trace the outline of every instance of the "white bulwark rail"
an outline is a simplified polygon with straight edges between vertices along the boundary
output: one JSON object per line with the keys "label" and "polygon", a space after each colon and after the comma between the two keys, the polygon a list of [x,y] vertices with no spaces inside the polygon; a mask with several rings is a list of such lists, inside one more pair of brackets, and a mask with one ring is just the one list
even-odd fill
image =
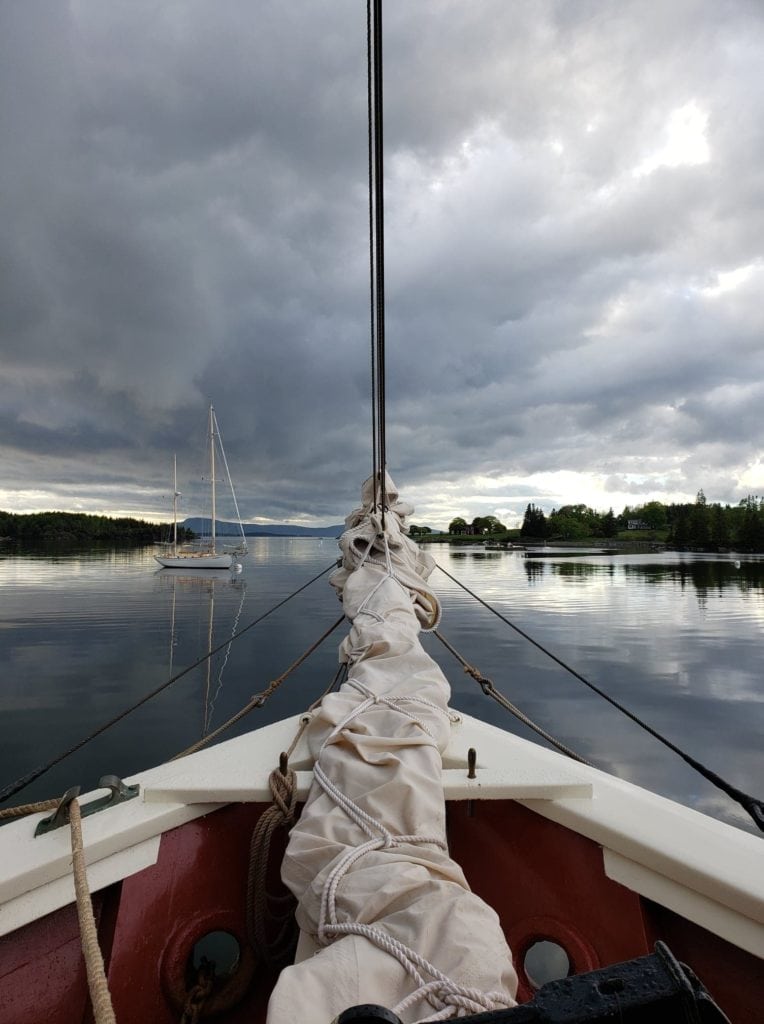
{"label": "white bulwark rail", "polygon": [[[443,778],[446,800],[518,800],[539,814],[592,839],[603,847],[604,868],[609,877],[764,959],[764,845],[762,839],[467,716],[459,716],[443,758]],[[231,802],[272,800],[268,778],[297,732],[301,716],[295,716],[127,779],[141,785],[141,796],[82,820],[89,883],[93,892],[156,862],[161,833]],[[34,839],[36,824],[46,815],[38,814],[7,824],[0,829],[0,860],[4,868],[0,888],[0,934],[6,934],[74,900],[69,829],[63,828]],[[306,746],[300,740],[289,764],[296,772],[300,800],[306,797],[313,772]],[[470,747],[477,751],[476,778],[468,779],[467,756]],[[81,797],[83,805],[103,792]]]}

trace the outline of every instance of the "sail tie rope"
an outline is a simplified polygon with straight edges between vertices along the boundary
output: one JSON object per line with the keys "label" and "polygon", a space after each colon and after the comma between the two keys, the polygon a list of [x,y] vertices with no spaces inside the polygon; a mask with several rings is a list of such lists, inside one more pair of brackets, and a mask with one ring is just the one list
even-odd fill
{"label": "sail tie rope", "polygon": [[706,779],[745,809],[760,830],[764,833],[764,802],[739,789],[687,753],[627,708],[566,663],[502,614],[455,577],[442,566],[436,563],[440,570],[467,593],[507,625],[578,680],[677,755]]}
{"label": "sail tie rope", "polygon": [[386,570],[385,575],[381,576],[377,583],[369,592],[359,606],[356,615],[363,613],[367,614],[379,621],[384,621],[377,613],[365,611],[367,605],[388,579],[392,579],[408,594],[408,589],[395,574],[389,549],[387,534],[383,532],[382,537],[384,544],[384,561],[371,557],[371,552],[375,542],[376,538],[371,538],[368,542],[366,549],[356,567],[356,571],[362,567],[367,561],[371,565],[381,566]]}
{"label": "sail tie rope", "polygon": [[[403,943],[374,926],[357,922],[339,922],[336,907],[337,891],[341,880],[354,864],[368,853],[381,849],[392,849],[405,845],[434,845],[441,849],[447,849],[446,843],[437,836],[394,835],[381,823],[366,813],[336,787],[316,762],[313,776],[321,787],[370,838],[367,842],[347,852],[328,875],[322,893],[318,938],[321,945],[327,945],[340,935],[353,934],[364,937],[396,958],[413,978],[419,987],[394,1009],[396,1013],[423,998],[430,1002],[439,1013],[423,1019],[429,1021],[448,1019],[461,1009],[474,1013],[507,1006],[511,1001],[506,993],[498,992],[485,993],[456,983]],[[427,983],[417,967],[436,980]],[[375,829],[381,834],[377,839],[372,836]]]}
{"label": "sail tie rope", "polygon": [[[411,596],[411,586],[399,577],[395,570],[387,534],[383,531],[370,539],[360,559],[354,566],[354,571],[358,571],[365,563],[384,569],[385,573],[366,596],[359,606],[355,616],[362,613],[380,622],[384,621],[375,611],[368,611],[366,607],[372,598],[388,579],[394,581],[406,595]],[[427,633],[435,631],[440,623],[442,611],[439,605],[435,603],[436,612],[426,625],[420,622],[420,632]],[[371,553],[375,543],[380,538],[383,542],[384,558],[374,557]]]}
{"label": "sail tie rope", "polygon": [[[339,922],[337,914],[337,893],[341,880],[355,863],[371,852],[382,849],[391,850],[406,845],[432,845],[447,851],[447,844],[438,836],[395,835],[380,822],[361,808],[335,785],[322,768],[318,755],[313,768],[314,779],[321,788],[369,838],[358,847],[348,849],[328,875],[322,891],[317,936],[321,945],[327,946],[339,936],[351,934],[363,937],[397,959],[414,981],[417,988],[393,1009],[396,1014],[424,998],[435,1010],[436,1014],[423,1018],[422,1022],[444,1020],[464,1012],[474,1013],[512,1006],[512,1000],[506,992],[482,992],[456,983],[409,947],[377,927],[359,922]],[[432,738],[431,733],[417,718],[399,706],[402,698],[375,697],[372,693],[345,717],[324,742],[322,749],[356,717],[380,703],[405,716],[421,728]],[[451,714],[426,699],[411,697],[410,701],[429,705],[451,718]],[[348,683],[362,694],[369,693],[368,688],[351,679]],[[433,980],[427,982],[425,974]]]}
{"label": "sail tie rope", "polygon": [[358,680],[350,679],[347,684],[365,696],[366,700],[350,712],[333,730],[330,739],[339,734],[351,721],[374,705],[383,705],[406,716],[423,730],[430,738],[435,740],[426,724],[413,714],[405,709],[402,705],[414,703],[428,708],[447,717],[451,723],[459,719],[456,715],[440,707],[433,702],[425,698],[410,695],[390,696],[376,694]]}

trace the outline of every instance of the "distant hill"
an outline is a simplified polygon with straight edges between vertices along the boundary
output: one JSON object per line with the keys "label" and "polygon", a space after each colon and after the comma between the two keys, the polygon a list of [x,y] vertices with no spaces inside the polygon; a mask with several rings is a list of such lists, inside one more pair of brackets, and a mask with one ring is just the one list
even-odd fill
{"label": "distant hill", "polygon": [[[321,527],[307,527],[285,524],[276,524],[265,526],[261,526],[254,524],[244,524],[244,536],[276,536],[299,537],[327,537],[336,538],[340,536],[344,529],[344,525],[340,524]],[[209,520],[197,517],[185,519],[181,525],[197,534],[209,533]],[[216,534],[220,536],[238,536],[240,531],[237,523],[216,520]]]}

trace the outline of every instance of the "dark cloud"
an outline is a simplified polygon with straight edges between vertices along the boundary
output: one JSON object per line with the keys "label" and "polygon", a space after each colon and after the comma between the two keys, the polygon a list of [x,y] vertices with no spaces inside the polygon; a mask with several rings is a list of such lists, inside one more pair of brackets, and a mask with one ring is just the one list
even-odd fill
{"label": "dark cloud", "polygon": [[[456,514],[520,514],[528,499],[549,508],[574,499],[600,507],[693,495],[702,486],[711,500],[736,500],[757,486],[763,444],[757,422],[764,376],[760,296],[764,264],[764,119],[758,82],[764,49],[764,14],[748,0],[684,0],[645,11],[639,2],[443,3],[385,4],[388,446],[391,473],[419,507],[418,519],[442,523]],[[365,11],[356,3],[104,4],[91,0],[72,5],[34,0],[0,7],[0,290],[2,507],[66,507],[162,514],[173,451],[185,476],[200,466],[206,402],[214,401],[246,518],[339,521],[370,467]]]}

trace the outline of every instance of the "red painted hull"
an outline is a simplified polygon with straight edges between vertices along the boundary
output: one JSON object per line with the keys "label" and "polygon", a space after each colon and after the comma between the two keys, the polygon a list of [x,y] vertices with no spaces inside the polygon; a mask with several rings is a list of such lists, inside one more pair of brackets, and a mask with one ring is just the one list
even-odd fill
{"label": "red painted hull", "polygon": [[[522,967],[524,950],[538,938],[553,939],[565,948],[576,973],[649,953],[659,937],[697,974],[734,1024],[752,1024],[760,1019],[759,994],[764,968],[760,960],[605,877],[600,846],[510,800],[448,804],[448,831],[452,856],[462,864],[472,888],[497,910],[515,957],[521,984],[520,999],[530,998],[531,990]],[[224,931],[237,937],[243,949],[247,947],[245,915],[250,836],[265,804],[231,805],[163,835],[158,863],[95,895],[93,901],[118,1024],[178,1024],[188,984],[186,966],[193,944],[208,931]],[[81,1024],[92,1020],[75,910],[71,905],[0,939],[0,1021],[4,1024]],[[233,1004],[214,1018],[224,1024],[263,1022],[274,975],[259,965],[246,977],[246,964],[217,998]]]}

